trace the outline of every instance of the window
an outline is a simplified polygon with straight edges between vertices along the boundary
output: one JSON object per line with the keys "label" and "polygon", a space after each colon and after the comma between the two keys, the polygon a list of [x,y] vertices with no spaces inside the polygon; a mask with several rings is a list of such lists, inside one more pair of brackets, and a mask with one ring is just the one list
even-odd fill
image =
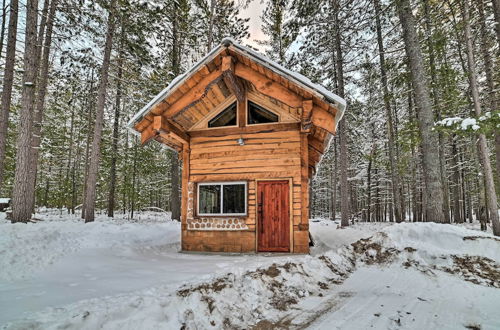
{"label": "window", "polygon": [[234,102],[228,107],[223,110],[208,122],[208,127],[210,128],[217,127],[232,126],[236,125],[237,112],[236,110],[237,106],[236,102]]}
{"label": "window", "polygon": [[248,103],[248,124],[274,123],[279,121],[279,116],[274,113],[250,101]]}
{"label": "window", "polygon": [[246,215],[246,200],[247,195],[246,182],[226,182],[222,183],[198,183],[198,215],[202,216],[225,215]]}

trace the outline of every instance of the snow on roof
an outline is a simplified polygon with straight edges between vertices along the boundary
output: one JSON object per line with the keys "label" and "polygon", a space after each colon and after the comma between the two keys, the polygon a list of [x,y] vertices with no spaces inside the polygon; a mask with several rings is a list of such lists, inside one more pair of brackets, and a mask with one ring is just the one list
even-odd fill
{"label": "snow on roof", "polygon": [[5,204],[9,203],[11,199],[9,198],[0,198],[0,204]]}
{"label": "snow on roof", "polygon": [[[271,60],[257,52],[236,42],[234,39],[228,37],[223,39],[221,43],[210,51],[207,55],[200,60],[189,70],[173,79],[171,83],[157,95],[137,113],[133,117],[127,125],[130,129],[145,116],[150,109],[167,97],[174,91],[176,87],[181,85],[204,64],[210,61],[218,55],[219,51],[223,48],[230,48],[244,56],[248,57],[269,69],[279,74],[320,98],[331,104],[336,105],[338,109],[335,120],[336,124],[341,120],[346,108],[346,101],[339,96],[329,91],[321,85],[313,83],[310,79],[296,72],[290,70]],[[136,133],[135,130],[131,130]]]}

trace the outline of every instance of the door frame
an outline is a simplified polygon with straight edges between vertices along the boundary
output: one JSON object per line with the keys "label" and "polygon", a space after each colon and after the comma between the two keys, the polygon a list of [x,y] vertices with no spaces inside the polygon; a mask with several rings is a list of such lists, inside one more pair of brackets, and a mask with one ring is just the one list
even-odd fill
{"label": "door frame", "polygon": [[259,182],[276,181],[288,181],[289,195],[289,219],[290,225],[289,236],[290,248],[288,253],[294,253],[293,226],[294,221],[293,208],[293,178],[287,177],[285,178],[273,178],[259,179],[255,179],[255,240],[255,249],[256,253],[278,253],[276,252],[259,252],[258,247],[260,228],[259,228],[258,200],[258,191],[259,187],[258,186]]}

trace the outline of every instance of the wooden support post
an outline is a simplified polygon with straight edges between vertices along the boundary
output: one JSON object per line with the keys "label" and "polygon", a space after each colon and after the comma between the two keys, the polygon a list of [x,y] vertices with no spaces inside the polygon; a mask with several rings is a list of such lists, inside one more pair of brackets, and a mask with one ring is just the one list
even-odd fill
{"label": "wooden support post", "polygon": [[309,218],[309,170],[308,137],[308,133],[302,132],[300,134],[300,141],[301,163],[301,192],[302,196],[301,205],[301,222],[299,225],[299,230],[308,230]]}
{"label": "wooden support post", "polygon": [[234,63],[232,56],[226,56],[222,58],[221,69],[224,81],[229,90],[235,95],[239,103],[243,103],[245,98],[245,89],[243,84],[235,74]]}
{"label": "wooden support post", "polygon": [[246,126],[247,122],[247,101],[246,94],[245,94],[242,101],[238,101],[238,109],[237,107],[238,114],[237,119],[238,117],[238,127],[242,128]]}
{"label": "wooden support post", "polygon": [[187,227],[187,221],[186,223],[188,208],[188,197],[189,191],[188,186],[189,182],[190,156],[190,150],[188,146],[183,148],[182,155],[182,159],[183,163],[182,168],[182,189],[181,212],[181,222],[183,227]]}
{"label": "wooden support post", "polygon": [[301,125],[301,132],[310,132],[310,131],[312,124],[311,119],[313,107],[313,101],[311,100],[304,100],[302,103]]}

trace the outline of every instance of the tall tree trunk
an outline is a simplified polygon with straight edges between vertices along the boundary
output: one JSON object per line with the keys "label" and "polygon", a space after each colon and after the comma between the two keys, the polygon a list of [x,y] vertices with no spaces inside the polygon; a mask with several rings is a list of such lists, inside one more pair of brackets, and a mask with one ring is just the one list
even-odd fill
{"label": "tall tree trunk", "polygon": [[[484,5],[483,0],[476,0],[475,2],[479,10],[480,36],[480,40],[481,52],[483,56],[484,68],[486,78],[488,94],[488,98],[491,112],[499,109],[498,95],[494,78],[494,66],[489,49],[490,47],[488,37],[488,32],[486,24],[486,20],[484,10]],[[494,134],[495,138],[495,147],[496,169],[498,183],[500,186],[500,133],[497,129]],[[500,22],[496,23],[497,32],[500,31]],[[500,48],[500,38],[498,44]]]}
{"label": "tall tree trunk", "polygon": [[12,91],[14,75],[14,70],[16,46],[17,34],[18,10],[18,0],[11,0],[10,7],[8,31],[5,64],[1,102],[0,117],[0,192],[2,192],[4,172],[4,166],[6,151],[6,147],[9,116],[12,96]]}
{"label": "tall tree trunk", "polygon": [[94,81],[94,72],[92,68],[90,76],[91,78],[89,86],[89,93],[86,98],[86,104],[88,104],[87,121],[87,134],[85,150],[85,158],[84,179],[82,197],[82,207],[81,218],[85,220],[85,208],[87,188],[88,184],[89,162],[90,149],[92,126],[92,112],[94,105],[93,101]]}
{"label": "tall tree trunk", "polygon": [[108,79],[108,75],[115,25],[115,8],[116,0],[112,0],[110,5],[104,53],[103,63],[101,69],[100,81],[98,91],[98,96],[96,112],[96,117],[92,145],[92,149],[88,174],[85,201],[85,223],[94,221],[94,215],[96,200],[97,181],[100,157],[100,148],[102,133],[104,112]]}
{"label": "tall tree trunk", "polygon": [[[434,108],[434,112],[437,120],[441,120],[440,98],[439,91],[437,87],[436,76],[437,76],[435,60],[434,47],[432,36],[432,30],[431,15],[429,5],[429,0],[423,0],[424,8],[425,24],[427,45],[429,54],[430,79],[431,85],[431,94]],[[449,191],[445,165],[446,161],[445,156],[445,147],[443,133],[438,130],[439,154],[439,162],[440,176],[443,192],[443,211],[446,223],[451,223],[450,216]]]}
{"label": "tall tree trunk", "polygon": [[366,220],[371,223],[371,196],[372,176],[372,166],[374,150],[375,150],[375,146],[372,146],[372,150],[370,154],[369,160],[367,168],[367,197],[366,216]]}
{"label": "tall tree trunk", "polygon": [[130,206],[131,212],[130,217],[132,220],[134,216],[135,204],[136,200],[135,198],[136,182],[137,162],[137,155],[138,145],[137,138],[133,137],[134,141],[133,152],[133,161],[132,178],[132,182],[131,203],[131,208]]}
{"label": "tall tree trunk", "polygon": [[207,41],[207,53],[210,52],[213,46],[214,34],[214,29],[216,10],[217,4],[217,0],[210,0],[210,9],[209,7],[210,12],[209,23]]}
{"label": "tall tree trunk", "polygon": [[394,154],[395,150],[394,145],[394,133],[392,113],[390,102],[390,97],[388,87],[385,58],[385,53],[383,41],[380,17],[381,13],[380,4],[380,0],[374,0],[375,14],[377,34],[377,38],[379,53],[380,71],[383,90],[384,105],[386,113],[387,121],[388,151],[392,185],[392,194],[395,213],[395,218],[398,223],[403,220],[402,209],[402,204],[400,192],[400,180],[398,170],[396,164],[396,159]]}
{"label": "tall tree trunk", "polygon": [[[347,118],[345,116],[338,126],[338,132],[340,143],[340,174],[341,178],[340,183],[341,205],[341,226],[349,226],[350,211],[349,206],[349,194],[348,171],[347,128]],[[334,16],[335,34],[334,39],[336,56],[335,67],[337,78],[337,93],[340,97],[344,97],[345,93],[344,88],[343,65],[343,58],[341,40],[340,24],[339,17],[340,5],[339,0],[336,0],[334,7],[335,12]]]}
{"label": "tall tree trunk", "polygon": [[[493,7],[495,22],[496,22],[495,27],[496,35],[499,46],[500,48],[500,0],[491,0]],[[500,49],[499,47],[499,51],[500,53]]]}
{"label": "tall tree trunk", "polygon": [[2,21],[0,29],[0,58],[2,57],[1,54],[2,56],[4,42],[5,32],[5,25],[7,13],[6,0],[2,0],[2,18],[1,16]]}
{"label": "tall tree trunk", "polygon": [[37,40],[38,0],[28,0],[26,7],[26,26],[25,39],[23,83],[20,114],[19,133],[16,146],[17,146],[16,164],[14,184],[12,196],[12,222],[26,222],[30,220],[32,212],[31,204],[26,203],[26,197],[34,195],[34,188],[33,184],[30,180],[31,162],[30,164],[31,152],[31,139],[33,131],[33,110],[35,97],[37,73],[38,72],[36,55],[37,49]]}
{"label": "tall tree trunk", "polygon": [[332,190],[333,188],[332,195],[332,220],[335,220],[336,218],[337,195],[337,191],[338,183],[337,185],[338,177],[338,160],[337,145],[338,143],[336,138],[334,138],[333,145],[334,158],[333,163],[333,177]]}
{"label": "tall tree trunk", "polygon": [[[483,134],[479,134],[478,145],[480,158],[483,168],[487,206],[488,207],[493,228],[493,234],[500,237],[500,222],[498,213],[497,200],[492,170],[489,157],[486,136]],[[480,117],[482,112],[478,89],[474,55],[469,14],[469,0],[462,0],[461,6],[464,24],[464,31],[466,47],[468,70],[468,77],[476,116]]]}
{"label": "tall tree trunk", "polygon": [[118,66],[117,81],[116,86],[117,90],[116,95],[115,108],[113,128],[113,133],[111,161],[110,176],[110,187],[108,199],[108,208],[107,212],[109,218],[114,216],[115,202],[116,178],[116,168],[118,147],[119,131],[119,122],[121,102],[121,82],[123,71],[123,46],[125,34],[125,27],[122,22],[120,41],[119,56],[117,64]]}
{"label": "tall tree trunk", "polygon": [[445,222],[446,220],[443,211],[443,192],[440,178],[439,151],[434,147],[438,145],[438,138],[436,133],[432,129],[434,121],[431,100],[425,72],[421,50],[416,29],[416,23],[414,18],[409,0],[397,0],[398,11],[403,30],[403,34],[406,52],[408,57],[412,82],[415,95],[415,101],[418,111],[418,119],[421,138],[424,177],[425,183],[424,191],[425,195],[425,216],[428,221]]}
{"label": "tall tree trunk", "polygon": [[[181,209],[179,191],[179,166],[178,153],[175,151],[171,151],[170,155],[171,157],[170,171],[171,179],[171,192],[170,199],[171,213],[171,218],[180,221],[181,219]],[[178,20],[174,17],[173,22],[172,33],[173,37],[172,52],[172,60],[171,58],[172,71],[174,74],[176,76],[180,74],[180,55],[181,57],[180,37],[181,37],[178,24],[179,24]]]}
{"label": "tall tree trunk", "polygon": [[[46,25],[45,37],[41,26],[38,37],[38,38],[43,39],[38,41],[38,56],[41,56],[39,77],[37,87],[37,91],[35,103],[35,109],[33,117],[33,125],[32,148],[30,158],[30,165],[31,167],[29,180],[33,185],[33,193],[35,191],[39,152],[39,148],[41,143],[41,135],[43,115],[45,104],[45,98],[47,89],[50,51],[52,40],[53,27],[57,4],[58,0],[52,0],[50,4],[50,9],[48,9],[48,14],[42,25]],[[31,196],[28,196],[26,201],[34,212],[35,205],[35,193]],[[48,0],[44,5],[44,6],[48,5]]]}
{"label": "tall tree trunk", "polygon": [[458,166],[459,160],[459,154],[456,145],[456,141],[455,136],[451,136],[450,140],[452,147],[452,165],[453,177],[452,175],[453,183],[453,217],[455,223],[463,223],[463,218],[461,214],[460,201],[460,181],[459,164]]}

